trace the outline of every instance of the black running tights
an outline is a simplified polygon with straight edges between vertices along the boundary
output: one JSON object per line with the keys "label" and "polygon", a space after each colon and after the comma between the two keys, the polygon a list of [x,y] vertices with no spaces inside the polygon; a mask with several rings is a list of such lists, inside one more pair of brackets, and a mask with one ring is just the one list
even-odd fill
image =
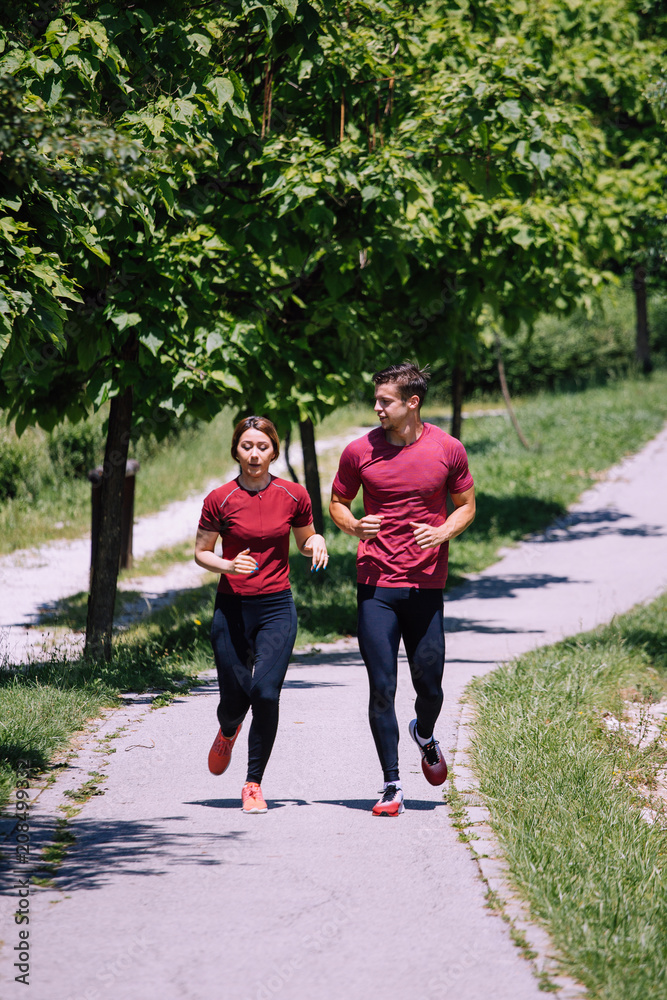
{"label": "black running tights", "polygon": [[218,675],[220,698],[217,715],[224,736],[232,736],[250,708],[253,714],[249,733],[247,781],[261,782],[277,734],[280,693],[296,637],[297,627],[296,613],[291,590],[275,594],[246,597],[238,595],[217,594],[211,633],[211,638]]}
{"label": "black running tights", "polygon": [[442,678],[444,670],[445,648],[443,610],[443,593],[442,589],[392,588],[358,584],[358,633],[360,649],[368,673],[370,689],[369,708],[370,726],[386,781],[397,780],[399,776],[398,755],[399,730],[394,705],[397,683],[397,665],[399,642],[403,640],[416,695],[415,710],[420,735],[430,736],[443,704]]}

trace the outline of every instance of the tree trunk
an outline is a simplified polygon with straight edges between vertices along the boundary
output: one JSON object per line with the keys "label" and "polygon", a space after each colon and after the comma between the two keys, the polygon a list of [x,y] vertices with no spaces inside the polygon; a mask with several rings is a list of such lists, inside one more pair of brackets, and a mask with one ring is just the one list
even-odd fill
{"label": "tree trunk", "polygon": [[452,410],[451,435],[460,440],[462,429],[462,410],[465,382],[464,370],[460,365],[456,364],[453,369],[452,374],[451,392],[452,394]]}
{"label": "tree trunk", "polygon": [[633,285],[633,290],[635,294],[636,318],[636,359],[641,367],[644,374],[648,374],[653,370],[653,366],[650,355],[649,335],[646,294],[646,270],[642,265],[635,266]]}
{"label": "tree trunk", "polygon": [[293,482],[298,483],[299,481],[297,476],[290,462],[289,451],[291,443],[291,424],[284,437],[284,457],[287,468]]}
{"label": "tree trunk", "polygon": [[86,630],[85,656],[103,657],[106,661],[110,660],[114,609],[121,548],[121,526],[126,468],[131,431],[132,411],[132,391],[129,387],[123,394],[113,397],[111,402],[102,479],[100,485],[100,520],[98,537],[91,563],[91,577]]}
{"label": "tree trunk", "polygon": [[530,446],[521,429],[516,416],[512,403],[506,379],[500,339],[496,331],[494,337],[496,350],[498,374],[504,401],[514,428],[521,443],[528,450],[530,450]]}
{"label": "tree trunk", "polygon": [[306,421],[301,421],[299,425],[302,445],[305,481],[305,485],[311,499],[313,510],[313,521],[316,533],[323,534],[324,528],[320,481],[315,444],[314,426],[312,421],[309,417]]}

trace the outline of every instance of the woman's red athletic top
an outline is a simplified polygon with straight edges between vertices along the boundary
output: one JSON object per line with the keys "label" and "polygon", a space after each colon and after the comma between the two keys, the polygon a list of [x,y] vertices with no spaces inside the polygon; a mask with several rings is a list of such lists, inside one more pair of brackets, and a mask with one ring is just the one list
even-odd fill
{"label": "woman's red athletic top", "polygon": [[199,526],[202,530],[219,532],[223,542],[222,557],[231,560],[247,547],[259,565],[259,571],[246,576],[221,574],[217,592],[231,594],[252,595],[277,593],[289,589],[289,536],[291,527],[305,527],[313,521],[311,501],[305,487],[273,476],[266,489],[254,492],[244,489],[236,479],[212,491],[204,500]]}

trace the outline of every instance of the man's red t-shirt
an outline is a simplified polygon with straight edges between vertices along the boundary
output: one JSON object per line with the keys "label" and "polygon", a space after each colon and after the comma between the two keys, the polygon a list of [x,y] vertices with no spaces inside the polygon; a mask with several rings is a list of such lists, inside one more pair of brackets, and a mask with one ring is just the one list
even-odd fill
{"label": "man's red t-shirt", "polygon": [[202,530],[219,532],[223,542],[222,557],[231,560],[247,547],[259,565],[259,571],[247,576],[221,574],[217,592],[232,594],[252,595],[277,593],[289,589],[289,536],[291,527],[305,527],[313,521],[311,501],[307,492],[303,486],[274,477],[265,489],[255,492],[244,489],[236,479],[212,491],[204,500],[199,526]]}
{"label": "man's red t-shirt", "polygon": [[387,442],[384,431],[379,427],[347,446],[342,454],[332,489],[343,499],[352,500],[362,486],[365,514],[383,514],[382,526],[376,539],[359,542],[357,558],[357,582],[387,587],[444,588],[447,576],[448,542],[437,548],[421,550],[415,540],[409,522],[421,522],[436,526],[442,525],[447,518],[446,501],[447,493],[459,494],[474,486],[464,447],[459,441],[434,425],[424,422],[422,434],[415,442],[405,446],[395,446]]}

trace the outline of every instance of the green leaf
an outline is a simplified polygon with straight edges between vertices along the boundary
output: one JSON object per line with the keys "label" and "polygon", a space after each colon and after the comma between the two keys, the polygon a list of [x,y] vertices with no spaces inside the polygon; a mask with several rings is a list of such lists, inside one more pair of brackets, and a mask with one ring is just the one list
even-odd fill
{"label": "green leaf", "polygon": [[205,84],[205,88],[213,94],[217,101],[218,109],[222,109],[225,105],[231,101],[234,95],[234,83],[227,77],[218,76],[213,78],[209,82]]}
{"label": "green leaf", "polygon": [[141,321],[141,317],[139,313],[133,312],[115,312],[110,315],[109,318],[120,331],[122,331],[129,327],[137,326]]}
{"label": "green leaf", "polygon": [[150,351],[152,355],[157,357],[159,352],[163,346],[164,342],[164,338],[160,338],[150,331],[149,333],[140,335],[140,342]]}
{"label": "green leaf", "polygon": [[209,374],[214,380],[224,385],[225,387],[241,393],[243,392],[243,388],[237,377],[225,371],[214,371]]}
{"label": "green leaf", "polygon": [[278,2],[291,16],[293,18],[296,16],[298,4],[298,0],[278,0]]}
{"label": "green leaf", "polygon": [[535,150],[530,153],[529,159],[542,176],[551,164],[552,160],[551,156],[544,150],[535,151]]}
{"label": "green leaf", "polygon": [[71,230],[75,237],[89,250],[108,265],[110,265],[110,256],[98,246],[90,232],[80,226],[76,226]]}
{"label": "green leaf", "polygon": [[209,355],[222,346],[224,342],[222,335],[219,332],[215,331],[209,334],[206,341],[206,351]]}
{"label": "green leaf", "polygon": [[522,108],[516,100],[508,100],[498,106],[497,111],[503,118],[516,122],[522,117]]}
{"label": "green leaf", "polygon": [[210,51],[212,43],[212,39],[211,38],[200,33],[192,33],[187,35],[188,41],[196,48],[198,52],[204,55],[208,55]]}
{"label": "green leaf", "polygon": [[522,226],[511,234],[512,241],[525,249],[527,249],[534,244],[534,239],[526,226]]}
{"label": "green leaf", "polygon": [[362,187],[361,194],[362,199],[365,203],[371,201],[378,197],[381,193],[381,189],[376,185],[370,184]]}

